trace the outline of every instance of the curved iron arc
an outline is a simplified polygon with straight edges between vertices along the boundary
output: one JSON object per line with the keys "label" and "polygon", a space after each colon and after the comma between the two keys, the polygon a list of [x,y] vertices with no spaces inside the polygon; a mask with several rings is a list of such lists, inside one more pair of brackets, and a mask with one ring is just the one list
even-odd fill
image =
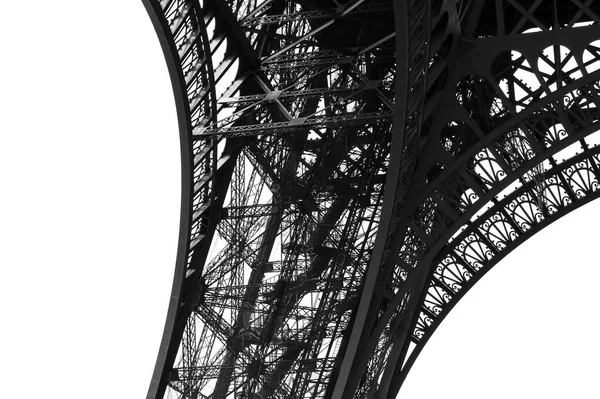
{"label": "curved iron arc", "polygon": [[[573,128],[564,117],[562,121],[569,126],[569,137],[557,145],[554,143],[548,150],[537,142],[538,138],[529,133],[529,127],[521,126],[523,134],[531,144],[535,156],[524,159],[516,169],[502,161],[500,151],[494,152],[493,146],[498,144],[498,138],[505,134],[510,127],[519,125],[514,121],[533,115],[541,108],[545,116],[559,111],[571,118],[581,111],[558,107],[549,113],[543,107],[549,104],[558,104],[564,95],[577,92],[589,99],[584,101],[590,102],[591,98],[598,99],[597,87],[598,71],[587,74],[584,70],[582,78],[550,94],[542,100],[529,104],[525,110],[504,123],[501,127],[487,134],[460,156],[428,187],[416,204],[426,204],[425,200],[430,199],[431,203],[438,204],[437,212],[446,213],[440,220],[442,224],[421,229],[413,216],[410,225],[424,243],[422,263],[424,269],[429,262],[433,265],[428,269],[427,278],[421,281],[426,284],[417,302],[421,305],[413,313],[410,331],[414,329],[425,329],[426,340],[422,340],[423,335],[413,335],[411,339],[405,342],[401,359],[409,353],[407,360],[393,364],[395,378],[394,385],[388,397],[393,397],[398,391],[402,382],[426,341],[453,306],[479,278],[473,278],[480,269],[474,270],[465,265],[469,282],[473,279],[473,283],[465,284],[458,293],[441,283],[433,275],[443,269],[432,267],[438,264],[436,252],[445,247],[444,253],[452,251],[452,240],[460,243],[460,238],[475,234],[472,239],[480,242],[489,249],[489,256],[496,260],[479,267],[488,269],[504,256],[504,247],[501,248],[482,232],[478,220],[484,220],[491,215],[514,228],[512,240],[525,232],[508,216],[508,210],[500,207],[509,200],[497,202],[496,198],[500,193],[514,182],[520,180],[523,187],[507,198],[522,201],[518,194],[524,193],[535,201],[539,194],[533,193],[548,184],[543,181],[530,181],[526,183],[520,176],[530,173],[543,161],[549,161],[551,168],[545,168],[544,175],[555,178],[554,185],[562,185],[569,201],[579,203],[572,208],[563,211],[554,210],[557,214],[549,215],[547,210],[543,208],[540,214],[544,225],[550,224],[545,219],[554,220],[596,197],[593,193],[587,192],[591,199],[579,200],[582,192],[574,193],[570,186],[573,180],[559,172],[572,165],[568,163],[557,165],[557,161],[552,158],[554,154],[574,144],[580,144],[583,151],[581,156],[573,158],[573,163],[586,158],[585,173],[595,174],[598,170],[598,166],[591,156],[598,152],[588,145],[584,139],[588,135],[595,132],[598,127],[595,122],[588,126]],[[494,204],[488,211],[473,221],[478,208],[467,206],[456,215],[456,209],[443,203],[447,195],[454,195],[447,192],[441,195],[445,180],[451,178],[469,180],[468,187],[472,187],[478,197],[476,204],[481,209],[490,199]],[[466,178],[474,172],[465,167],[477,152],[487,147],[491,148],[490,157],[494,157],[504,172],[500,185],[496,183],[482,190],[477,188],[479,182]],[[437,294],[442,295],[437,312],[431,313],[425,303],[439,303],[431,297]],[[514,245],[503,244],[510,248],[507,253],[539,229],[535,228],[531,233],[527,230],[524,238]],[[597,121],[597,113],[595,106],[587,118]],[[590,38],[589,32],[598,32],[598,26],[580,29],[589,31],[585,35]],[[460,228],[467,227],[459,236],[452,235]],[[586,183],[592,188],[597,184],[590,181]],[[583,119],[578,119],[575,124],[585,123]],[[579,104],[575,101],[569,100],[575,107]],[[583,49],[585,45],[579,45],[578,49]],[[446,306],[450,300],[452,305]]]}
{"label": "curved iron arc", "polygon": [[[509,243],[481,268],[481,270],[475,273],[465,283],[461,290],[453,294],[451,300],[445,303],[443,313],[436,314],[432,323],[428,326],[426,334],[419,338],[418,343],[408,357],[402,368],[397,374],[401,384],[406,378],[416,359],[425,345],[431,337],[437,328],[453,308],[482,277],[507,255],[538,232],[557,220],[582,206],[600,197],[600,191],[594,191],[583,197],[577,199],[557,212],[547,216],[528,230],[524,232]],[[600,148],[596,147],[593,151],[583,154],[573,161],[571,165],[565,165],[564,169],[577,163],[577,161],[593,155],[598,156],[600,153]],[[451,253],[453,249],[449,247],[437,256],[442,258],[444,253]],[[595,176],[600,180],[600,173]],[[452,291],[449,287],[443,287],[447,290]],[[515,191],[513,197],[519,196]],[[487,213],[493,213],[492,209]],[[560,171],[555,171],[555,173],[560,173]]]}

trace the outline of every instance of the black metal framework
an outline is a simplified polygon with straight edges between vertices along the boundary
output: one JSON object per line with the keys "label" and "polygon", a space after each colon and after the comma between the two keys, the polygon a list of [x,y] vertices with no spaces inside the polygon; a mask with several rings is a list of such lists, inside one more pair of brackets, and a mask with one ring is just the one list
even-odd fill
{"label": "black metal framework", "polygon": [[173,83],[181,136],[183,183],[180,244],[166,325],[148,397],[217,398],[394,398],[420,350],[452,307],[491,267],[522,242],[553,221],[596,197],[600,183],[600,122],[596,107],[600,86],[600,3],[589,0],[428,0],[296,0],[143,0],[161,41]]}

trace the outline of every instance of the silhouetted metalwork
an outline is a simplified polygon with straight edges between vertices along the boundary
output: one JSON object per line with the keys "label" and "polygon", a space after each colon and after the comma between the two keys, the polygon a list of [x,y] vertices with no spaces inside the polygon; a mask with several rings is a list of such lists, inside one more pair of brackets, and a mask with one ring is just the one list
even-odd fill
{"label": "silhouetted metalwork", "polygon": [[161,41],[172,80],[180,127],[183,184],[180,242],[172,294],[163,338],[148,397],[215,398],[394,398],[421,349],[451,308],[491,267],[522,242],[553,221],[598,196],[600,174],[599,117],[596,105],[600,98],[600,2],[589,0],[295,0],[143,0]]}

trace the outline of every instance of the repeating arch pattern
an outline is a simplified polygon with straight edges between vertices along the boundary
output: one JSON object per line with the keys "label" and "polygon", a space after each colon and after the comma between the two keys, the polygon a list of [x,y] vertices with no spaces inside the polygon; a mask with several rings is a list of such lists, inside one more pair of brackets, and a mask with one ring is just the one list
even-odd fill
{"label": "repeating arch pattern", "polygon": [[[468,116],[451,126],[470,126],[476,137],[465,151],[448,151],[459,144],[448,145],[448,134],[442,130],[440,144],[454,159],[436,181],[430,184],[429,193],[413,211],[405,240],[420,241],[423,255],[411,264],[401,262],[395,266],[406,271],[403,278],[407,280],[411,270],[418,270],[424,262],[433,264],[421,295],[421,304],[414,321],[410,343],[406,345],[406,363],[398,375],[403,379],[430,336],[457,301],[494,265],[519,244],[548,224],[581,205],[597,197],[599,174],[597,138],[600,120],[597,105],[600,74],[586,57],[599,32],[589,30],[588,42],[575,51],[559,44],[545,47],[536,59],[522,55],[533,50],[501,52],[492,63],[491,78],[471,77],[461,80],[457,87],[465,94],[465,87],[472,87],[472,93],[479,91],[479,99],[470,106],[468,94],[457,95],[458,102]],[[505,58],[503,69],[498,67],[498,58]]]}

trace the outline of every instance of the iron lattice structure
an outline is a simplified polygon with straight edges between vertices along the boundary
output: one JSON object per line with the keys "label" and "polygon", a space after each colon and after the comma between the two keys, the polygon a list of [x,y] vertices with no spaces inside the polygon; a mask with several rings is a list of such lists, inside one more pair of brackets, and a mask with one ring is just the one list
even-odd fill
{"label": "iron lattice structure", "polygon": [[182,160],[182,199],[180,243],[166,325],[148,398],[394,398],[421,349],[452,307],[491,267],[522,242],[553,221],[598,196],[600,184],[600,122],[596,104],[600,101],[600,2],[589,0],[296,0],[143,0],[161,41],[172,80],[178,113]]}

